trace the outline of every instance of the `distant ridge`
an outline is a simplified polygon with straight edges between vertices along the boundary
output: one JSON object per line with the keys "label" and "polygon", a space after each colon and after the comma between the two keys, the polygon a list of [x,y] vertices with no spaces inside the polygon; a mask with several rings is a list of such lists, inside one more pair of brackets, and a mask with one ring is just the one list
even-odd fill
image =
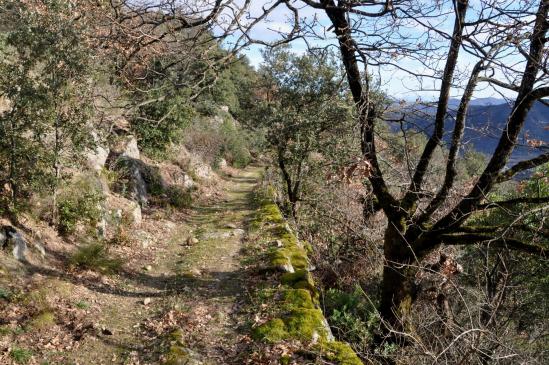
{"label": "distant ridge", "polygon": [[[463,140],[465,144],[472,145],[475,150],[490,155],[496,148],[501,132],[510,113],[512,106],[505,99],[490,98],[478,98],[471,102],[467,115],[466,128]],[[534,157],[543,152],[539,149],[528,146],[528,140],[535,140],[543,142],[542,149],[549,150],[549,107],[538,101],[533,106],[527,116],[524,127],[520,135],[517,146],[511,157],[511,163]],[[419,130],[423,130],[427,135],[433,131],[434,116],[436,111],[436,102],[425,105],[421,104],[407,103],[403,108],[401,104],[397,110],[405,110],[409,115],[407,128]],[[445,131],[444,140],[447,144],[451,138],[457,108],[459,104],[459,99],[451,99],[449,103],[449,116],[445,122]]]}

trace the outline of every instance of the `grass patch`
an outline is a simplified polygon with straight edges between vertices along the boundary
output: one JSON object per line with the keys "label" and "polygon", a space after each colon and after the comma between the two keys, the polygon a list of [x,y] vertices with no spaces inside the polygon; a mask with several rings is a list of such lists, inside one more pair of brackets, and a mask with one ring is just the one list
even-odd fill
{"label": "grass patch", "polygon": [[33,353],[31,350],[18,347],[14,346],[11,350],[10,352],[10,356],[16,364],[27,364],[31,359],[33,355]]}
{"label": "grass patch", "polygon": [[49,327],[55,324],[55,316],[53,312],[50,311],[46,311],[39,314],[35,317],[29,322],[29,326],[34,329],[41,329]]}
{"label": "grass patch", "polygon": [[1,326],[0,327],[0,337],[6,336],[11,334],[12,332],[9,326],[5,325]]}
{"label": "grass patch", "polygon": [[111,258],[108,253],[106,246],[101,243],[89,243],[78,248],[69,261],[70,268],[87,269],[92,270],[107,274],[117,272],[120,268],[122,264],[121,260],[116,258]]}
{"label": "grass patch", "polygon": [[75,303],[75,307],[79,309],[85,310],[89,308],[90,308],[90,304],[87,302],[82,300]]}

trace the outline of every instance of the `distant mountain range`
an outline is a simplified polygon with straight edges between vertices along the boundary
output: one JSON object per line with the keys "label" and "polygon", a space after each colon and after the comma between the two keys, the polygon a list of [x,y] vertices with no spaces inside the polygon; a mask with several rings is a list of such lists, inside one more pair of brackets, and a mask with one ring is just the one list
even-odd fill
{"label": "distant mountain range", "polygon": [[[500,138],[501,132],[510,113],[512,105],[503,99],[491,98],[474,99],[470,105],[467,115],[466,126],[463,142],[473,146],[475,150],[490,155],[495,149]],[[534,157],[543,152],[538,148],[533,148],[528,145],[527,140],[542,141],[546,152],[549,148],[549,107],[540,102],[536,102],[530,111],[527,117],[516,148],[511,158],[511,163]],[[407,118],[409,122],[407,128],[411,128],[424,131],[428,134],[432,133],[436,107],[428,105],[407,104],[403,107],[399,106],[399,111],[406,110],[411,117]],[[454,119],[459,103],[459,99],[451,99],[449,103],[449,115],[445,122],[445,134],[444,139],[446,143],[450,141],[454,125]]]}

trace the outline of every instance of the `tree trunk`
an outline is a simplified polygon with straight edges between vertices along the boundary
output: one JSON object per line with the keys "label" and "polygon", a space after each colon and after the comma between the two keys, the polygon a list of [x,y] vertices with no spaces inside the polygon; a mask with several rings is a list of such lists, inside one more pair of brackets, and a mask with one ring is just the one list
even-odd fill
{"label": "tree trunk", "polygon": [[[383,273],[380,308],[379,309],[381,318],[383,322],[384,334],[389,335],[391,330],[399,331],[403,331],[405,327],[405,323],[412,304],[415,299],[416,291],[413,282],[415,270],[409,266],[412,261],[413,256],[408,244],[404,241],[403,234],[390,222],[388,227],[385,232],[384,243],[384,256],[385,262]],[[395,339],[399,336],[390,335],[391,338]]]}
{"label": "tree trunk", "polygon": [[54,226],[57,226],[59,222],[58,217],[58,185],[60,177],[60,164],[59,160],[60,142],[59,123],[59,119],[60,118],[56,117],[55,126],[54,159],[53,164],[54,176],[54,180],[52,186],[52,222]]}

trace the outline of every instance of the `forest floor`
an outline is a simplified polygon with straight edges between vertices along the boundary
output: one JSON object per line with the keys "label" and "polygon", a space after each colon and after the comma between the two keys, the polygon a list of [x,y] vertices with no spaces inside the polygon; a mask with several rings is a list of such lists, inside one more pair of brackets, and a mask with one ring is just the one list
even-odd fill
{"label": "forest floor", "polygon": [[[0,332],[0,363],[57,364],[155,364],[168,362],[175,341],[184,351],[185,359],[174,364],[246,364],[246,353],[252,342],[248,336],[250,320],[243,311],[248,300],[248,275],[244,263],[246,259],[242,249],[246,236],[247,222],[253,211],[250,195],[259,178],[261,169],[257,167],[249,167],[244,170],[223,177],[223,195],[215,201],[192,208],[184,214],[160,212],[146,214],[140,228],[131,233],[138,243],[125,248],[124,263],[122,271],[115,275],[99,275],[95,273],[66,273],[60,268],[31,268],[28,272],[22,302],[44,301],[43,309],[30,314],[14,305]],[[0,264],[0,279],[9,277],[11,271]],[[147,244],[143,244],[143,237],[147,237]]]}

